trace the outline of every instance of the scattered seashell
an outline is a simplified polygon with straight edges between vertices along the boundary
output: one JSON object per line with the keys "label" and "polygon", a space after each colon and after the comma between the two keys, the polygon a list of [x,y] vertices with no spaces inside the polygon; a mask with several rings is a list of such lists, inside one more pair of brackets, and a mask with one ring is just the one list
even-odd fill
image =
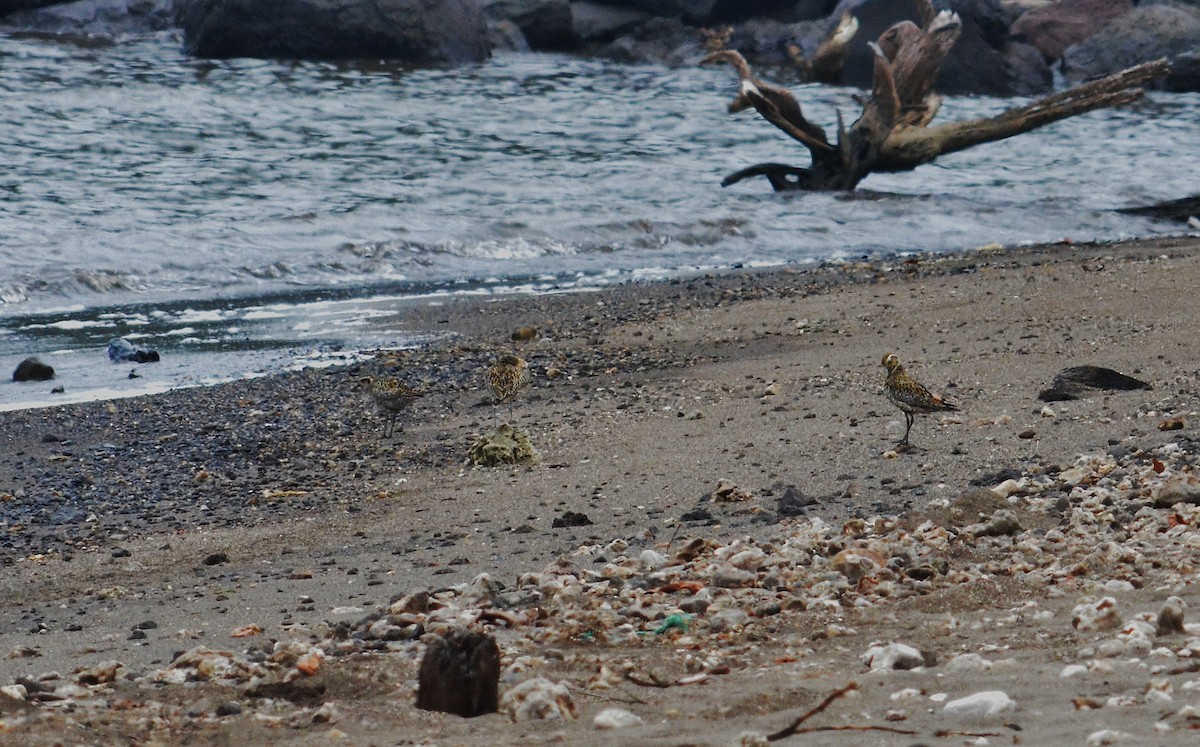
{"label": "scattered seashell", "polygon": [[1121,623],[1116,600],[1109,595],[1095,602],[1078,604],[1072,611],[1072,628],[1081,631],[1102,631],[1115,630]]}
{"label": "scattered seashell", "polygon": [[540,676],[526,681],[506,691],[500,701],[500,711],[507,714],[513,722],[541,720],[573,720],[576,716],[576,707],[566,682],[556,683]]}
{"label": "scattered seashell", "polygon": [[1086,747],[1102,747],[1115,744],[1131,739],[1132,735],[1128,733],[1110,729],[1106,729],[1091,733],[1085,740]]}
{"label": "scattered seashell", "polygon": [[231,632],[230,636],[234,638],[252,637],[265,632],[262,626],[255,624],[249,624],[238,628]]}
{"label": "scattered seashell", "polygon": [[878,644],[872,646],[860,657],[862,662],[873,671],[902,670],[911,670],[925,665],[925,659],[921,652],[912,646],[900,643]]}
{"label": "scattered seashell", "polygon": [[947,702],[942,709],[943,714],[965,721],[986,721],[1002,715],[1016,709],[1017,705],[1004,691],[983,691]]}
{"label": "scattered seashell", "polygon": [[639,716],[625,709],[610,707],[599,712],[593,719],[593,726],[599,730],[621,729],[640,725],[644,723]]}

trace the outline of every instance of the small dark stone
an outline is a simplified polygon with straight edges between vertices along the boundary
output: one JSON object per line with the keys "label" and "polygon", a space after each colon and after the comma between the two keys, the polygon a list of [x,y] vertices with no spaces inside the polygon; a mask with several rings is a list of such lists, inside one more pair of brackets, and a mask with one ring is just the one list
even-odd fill
{"label": "small dark stone", "polygon": [[761,606],[755,610],[754,615],[757,617],[766,617],[776,615],[782,612],[781,606],[776,602],[770,602]]}
{"label": "small dark stone", "polygon": [[927,580],[935,576],[937,572],[932,566],[924,565],[909,568],[904,572],[908,577],[917,580]]}
{"label": "small dark stone", "polygon": [[585,514],[571,511],[566,511],[563,515],[554,519],[552,523],[552,528],[576,527],[590,525],[593,523]]}
{"label": "small dark stone", "polygon": [[235,701],[228,701],[217,706],[214,713],[218,716],[227,716],[240,714],[243,710],[241,704]]}
{"label": "small dark stone", "polygon": [[1032,429],[1026,429],[1018,434],[1018,437],[1022,439],[1031,439],[1036,436],[1036,432]]}
{"label": "small dark stone", "polygon": [[213,553],[209,555],[203,560],[203,564],[207,566],[211,566],[229,562],[228,554],[221,552],[217,553]]}
{"label": "small dark stone", "polygon": [[524,534],[531,533],[536,530],[530,525],[526,523],[511,530],[515,534]]}
{"label": "small dark stone", "polygon": [[682,515],[680,520],[687,522],[708,521],[712,521],[714,517],[712,515],[708,510],[701,508],[697,508]]}
{"label": "small dark stone", "polygon": [[135,629],[131,633],[127,640],[143,640],[147,638],[147,634],[142,630]]}
{"label": "small dark stone", "polygon": [[13,374],[13,381],[19,382],[34,381],[45,381],[54,378],[54,371],[53,367],[43,363],[36,357],[29,357],[20,362],[17,366]]}
{"label": "small dark stone", "polygon": [[777,511],[782,516],[795,516],[803,514],[806,508],[816,504],[817,500],[811,497],[805,496],[800,490],[793,486],[788,486],[778,501]]}
{"label": "small dark stone", "polygon": [[131,552],[127,549],[118,547],[119,548],[114,548],[111,552],[111,556],[115,558],[125,558],[131,556]]}
{"label": "small dark stone", "polygon": [[155,621],[147,620],[142,622],[135,625],[134,628],[140,630],[144,630],[157,629],[158,625]]}
{"label": "small dark stone", "polygon": [[257,698],[279,698],[298,703],[309,703],[318,702],[324,694],[326,689],[325,683],[319,680],[309,679],[304,679],[286,682],[280,681],[264,682],[250,688],[246,691],[246,695]]}
{"label": "small dark stone", "polygon": [[41,438],[41,443],[54,443],[63,440],[58,436],[54,434],[46,433]]}
{"label": "small dark stone", "polygon": [[703,614],[708,608],[710,603],[704,599],[693,598],[682,601],[678,606],[680,610],[689,614]]}
{"label": "small dark stone", "polygon": [[969,484],[973,486],[989,486],[997,485],[1009,479],[1018,479],[1023,475],[1020,469],[1009,467],[990,473],[986,473],[976,478],[970,480]]}

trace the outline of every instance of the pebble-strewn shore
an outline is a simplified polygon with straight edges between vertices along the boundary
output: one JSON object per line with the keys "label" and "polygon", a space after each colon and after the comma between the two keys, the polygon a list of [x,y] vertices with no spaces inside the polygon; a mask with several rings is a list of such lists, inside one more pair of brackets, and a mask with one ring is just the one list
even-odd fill
{"label": "pebble-strewn shore", "polygon": [[[0,565],[0,656],[0,733],[5,744],[113,743],[378,744],[760,744],[839,689],[856,684],[798,728],[851,727],[789,738],[815,744],[1191,744],[1200,723],[1200,595],[1196,591],[1200,481],[1196,474],[1200,311],[1189,300],[1200,271],[1199,241],[1185,239],[1094,247],[1057,246],[722,276],[578,295],[398,310],[414,329],[454,333],[426,349],[383,355],[355,370],[314,371],[150,398],[0,414]],[[458,625],[493,631],[502,647],[501,714],[468,720],[415,710],[416,667],[428,636]],[[910,451],[894,449],[904,420],[881,394],[881,354],[895,350],[920,380],[953,396],[963,411],[917,417]],[[1061,367],[1102,364],[1151,382],[1154,388],[1044,404],[1035,398]],[[473,440],[507,419],[529,433],[541,459],[532,466],[479,470],[463,461]],[[358,375],[393,374],[430,392],[402,416],[396,437],[385,442]],[[530,361],[537,378],[511,408],[490,406],[478,369],[511,348]],[[537,339],[513,343],[512,330],[536,326]]]}

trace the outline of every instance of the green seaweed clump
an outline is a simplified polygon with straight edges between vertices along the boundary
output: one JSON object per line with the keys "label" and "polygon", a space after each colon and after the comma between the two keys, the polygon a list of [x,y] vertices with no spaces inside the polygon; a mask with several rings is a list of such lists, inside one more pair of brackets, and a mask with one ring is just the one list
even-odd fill
{"label": "green seaweed clump", "polygon": [[532,445],[528,434],[514,428],[507,423],[501,425],[492,433],[482,437],[471,446],[468,457],[473,465],[488,467],[531,463],[537,460],[538,456]]}

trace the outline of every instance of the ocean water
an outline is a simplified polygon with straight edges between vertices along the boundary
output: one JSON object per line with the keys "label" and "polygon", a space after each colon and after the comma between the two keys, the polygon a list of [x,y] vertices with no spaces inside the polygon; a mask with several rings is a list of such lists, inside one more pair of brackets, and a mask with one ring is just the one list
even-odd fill
{"label": "ocean water", "polygon": [[[773,194],[763,179],[720,188],[722,176],[758,161],[807,162],[806,152],[750,112],[732,117],[724,109],[736,86],[729,68],[626,66],[554,55],[504,55],[478,66],[446,70],[408,70],[389,65],[196,60],[183,56],[176,38],[167,35],[93,47],[0,36],[0,164],[0,410],[130,394],[353,359],[360,348],[399,347],[420,342],[409,331],[378,326],[400,304],[445,302],[453,296],[578,289],[720,268],[828,261],[865,255],[1058,240],[1105,240],[1181,232],[1181,227],[1115,213],[1114,209],[1195,194],[1195,162],[1180,155],[1200,152],[1200,96],[1154,93],[1133,106],[1083,115],[1015,138],[955,154],[907,174],[871,175],[856,194]],[[794,85],[808,116],[830,128],[839,110],[851,121],[858,111],[854,90]],[[163,362],[135,367],[108,363],[104,346],[119,335],[160,350]],[[991,115],[1022,102],[983,98],[948,98],[938,121]],[[12,384],[8,373],[26,355],[38,355],[60,372],[52,384]]]}

